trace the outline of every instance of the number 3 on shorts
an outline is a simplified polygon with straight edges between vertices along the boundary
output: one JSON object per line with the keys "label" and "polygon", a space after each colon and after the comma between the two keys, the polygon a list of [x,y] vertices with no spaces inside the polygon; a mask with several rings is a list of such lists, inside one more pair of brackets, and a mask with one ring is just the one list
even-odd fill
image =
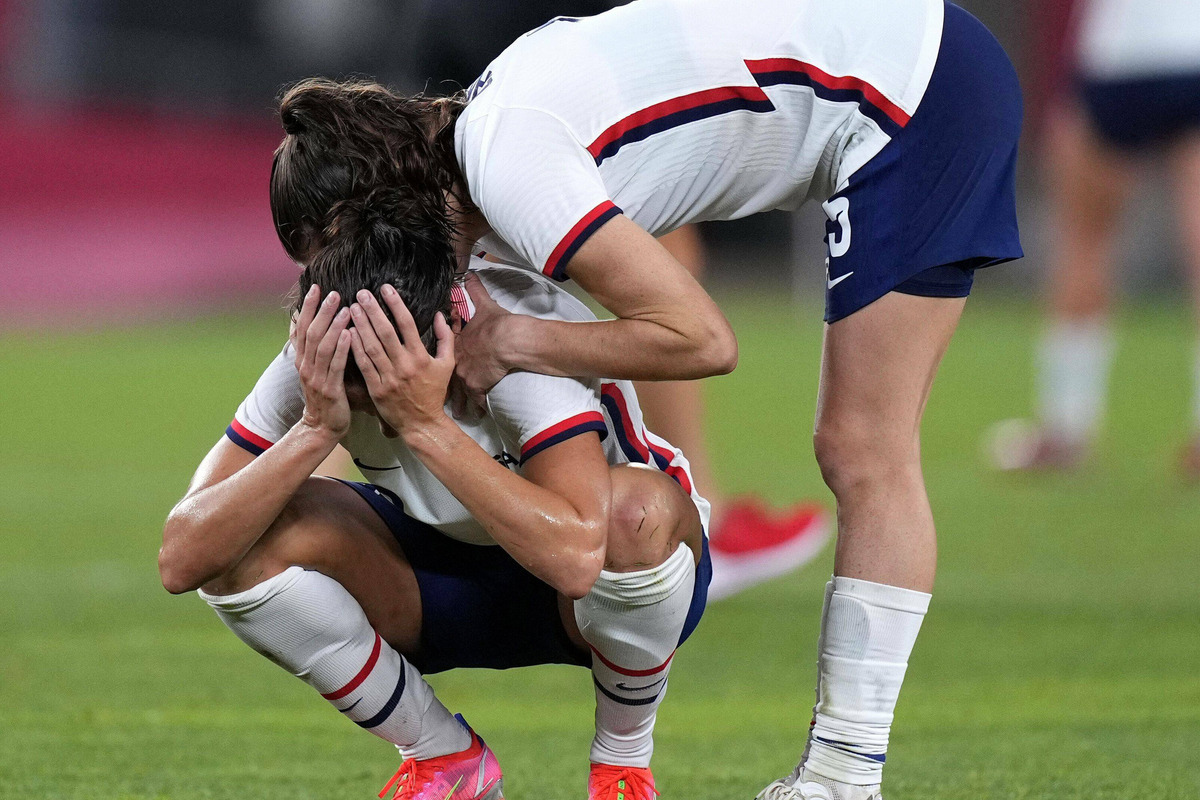
{"label": "number 3 on shorts", "polygon": [[852,231],[849,216],[849,199],[844,196],[832,198],[823,204],[823,208],[828,218],[826,225],[826,241],[830,258],[837,258],[846,254],[851,246]]}

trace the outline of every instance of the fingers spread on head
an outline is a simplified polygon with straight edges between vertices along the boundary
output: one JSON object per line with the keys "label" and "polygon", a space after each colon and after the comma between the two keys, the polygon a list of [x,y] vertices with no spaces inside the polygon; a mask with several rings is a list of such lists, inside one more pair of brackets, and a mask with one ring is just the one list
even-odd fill
{"label": "fingers spread on head", "polygon": [[306,357],[310,359],[315,358],[320,344],[337,312],[340,298],[337,292],[330,292],[324,299],[308,327],[305,344]]}
{"label": "fingers spread on head", "polygon": [[351,338],[350,347],[356,363],[365,380],[369,392],[373,393],[380,387],[380,376],[373,360],[367,352],[359,327],[355,327],[349,330]]}
{"label": "fingers spread on head", "polygon": [[409,310],[397,291],[389,284],[385,284],[382,288],[381,292],[396,322],[403,346],[415,354],[418,350],[424,350],[416,324]]}
{"label": "fingers spread on head", "polygon": [[340,334],[345,331],[349,323],[350,315],[347,309],[343,308],[336,315],[318,345],[316,353],[316,367],[323,374],[329,372],[331,365],[331,361],[339,344]]}
{"label": "fingers spread on head", "polygon": [[402,347],[395,328],[382,307],[372,293],[362,289],[356,296],[358,303],[364,314],[366,322],[373,330],[376,337],[389,357],[395,359],[400,353]]}
{"label": "fingers spread on head", "polygon": [[339,331],[335,350],[330,363],[329,372],[330,379],[341,385],[344,381],[344,373],[351,347],[351,331],[343,326]]}
{"label": "fingers spread on head", "polygon": [[368,313],[361,304],[355,303],[351,308],[354,321],[354,329],[357,339],[361,342],[363,354],[373,362],[377,372],[384,369],[390,364],[387,353],[374,327],[368,317]]}
{"label": "fingers spread on head", "polygon": [[436,351],[436,358],[440,360],[445,359],[454,360],[455,333],[447,322],[443,313],[439,311],[435,315],[433,325],[437,344]]}
{"label": "fingers spread on head", "polygon": [[293,319],[290,333],[292,337],[297,359],[298,361],[304,352],[308,329],[315,315],[319,304],[320,290],[319,285],[313,284],[305,296],[299,312]]}

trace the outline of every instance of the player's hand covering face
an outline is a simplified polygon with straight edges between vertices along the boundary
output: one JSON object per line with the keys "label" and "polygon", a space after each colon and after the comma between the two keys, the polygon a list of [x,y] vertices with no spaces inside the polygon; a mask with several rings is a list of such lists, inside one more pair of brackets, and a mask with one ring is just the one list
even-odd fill
{"label": "player's hand covering face", "polygon": [[435,422],[443,416],[449,382],[455,367],[454,334],[442,313],[435,314],[433,326],[437,343],[436,356],[431,356],[422,342],[413,318],[394,287],[384,284],[380,293],[396,321],[395,328],[371,292],[360,291],[351,309],[354,326],[350,331],[352,351],[381,421],[399,432],[424,424]]}
{"label": "player's hand covering face", "polygon": [[500,306],[490,296],[477,275],[468,273],[465,280],[465,287],[474,305],[474,310],[469,325],[463,327],[456,373],[474,404],[481,408],[485,407],[487,393],[511,370],[503,358],[511,331],[510,325],[518,317]]}
{"label": "player's hand covering face", "polygon": [[295,363],[305,401],[305,408],[302,423],[312,428],[325,431],[340,440],[348,430],[351,420],[351,412],[344,385],[344,370],[351,347],[351,337],[348,328],[351,318],[348,308],[339,311],[340,297],[333,291],[321,302],[319,286],[313,285],[304,299],[299,315],[294,319],[289,336],[295,355]]}

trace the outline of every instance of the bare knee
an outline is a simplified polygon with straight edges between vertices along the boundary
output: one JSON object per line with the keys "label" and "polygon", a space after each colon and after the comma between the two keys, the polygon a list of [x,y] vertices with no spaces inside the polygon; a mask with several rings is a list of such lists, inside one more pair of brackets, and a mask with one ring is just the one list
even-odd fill
{"label": "bare knee", "polygon": [[682,541],[697,548],[702,531],[698,513],[694,503],[673,479],[659,471],[627,466],[612,469],[613,493],[605,569],[618,572],[628,572],[660,565],[672,554]]}
{"label": "bare knee", "polygon": [[820,419],[814,434],[814,452],[824,480],[839,502],[845,502],[848,497],[877,488],[884,489],[914,480],[920,481],[919,442],[917,430],[893,430],[873,420],[860,416],[844,415],[839,418]]}

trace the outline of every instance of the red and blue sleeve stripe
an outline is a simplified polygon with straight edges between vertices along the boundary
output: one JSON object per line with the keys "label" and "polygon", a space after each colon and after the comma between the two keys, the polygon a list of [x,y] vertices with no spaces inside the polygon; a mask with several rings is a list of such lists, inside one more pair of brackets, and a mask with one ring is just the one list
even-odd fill
{"label": "red and blue sleeve stripe", "polygon": [[876,121],[884,131],[893,134],[908,123],[909,115],[870,84],[854,76],[834,76],[811,64],[788,57],[744,61],[756,84],[752,86],[726,86],[703,90],[662,101],[630,114],[606,128],[587,148],[597,165],[616,154],[623,147],[685,124],[733,112],[770,113],[777,109],[763,89],[770,86],[795,85],[810,88],[817,97],[834,102],[852,102],[858,105],[862,113]]}
{"label": "red and blue sleeve stripe", "polygon": [[574,416],[560,422],[542,431],[529,439],[521,449],[520,463],[524,464],[531,457],[556,444],[590,431],[598,432],[602,440],[607,436],[608,430],[602,414],[596,411],[589,411]]}
{"label": "red and blue sleeve stripe", "polygon": [[782,85],[796,85],[810,88],[817,97],[834,102],[855,102],[862,113],[875,121],[886,132],[892,135],[909,123],[910,115],[886,97],[876,88],[862,79],[852,76],[834,76],[809,63],[789,58],[770,58],[745,62],[759,87]]}
{"label": "red and blue sleeve stripe", "polygon": [[225,432],[227,437],[236,444],[256,456],[260,455],[274,444],[270,441],[254,433],[244,426],[236,418],[231,421]]}
{"label": "red and blue sleeve stripe", "polygon": [[602,226],[609,220],[621,213],[621,209],[611,202],[606,200],[595,207],[572,227],[551,253],[543,269],[543,274],[560,282],[567,280],[565,269],[570,260],[582,245]]}
{"label": "red and blue sleeve stripe", "polygon": [[759,86],[728,86],[699,91],[657,103],[623,118],[606,129],[589,145],[588,150],[598,165],[619,151],[623,146],[643,140],[658,133],[692,122],[740,110],[762,113],[774,111],[775,107]]}

